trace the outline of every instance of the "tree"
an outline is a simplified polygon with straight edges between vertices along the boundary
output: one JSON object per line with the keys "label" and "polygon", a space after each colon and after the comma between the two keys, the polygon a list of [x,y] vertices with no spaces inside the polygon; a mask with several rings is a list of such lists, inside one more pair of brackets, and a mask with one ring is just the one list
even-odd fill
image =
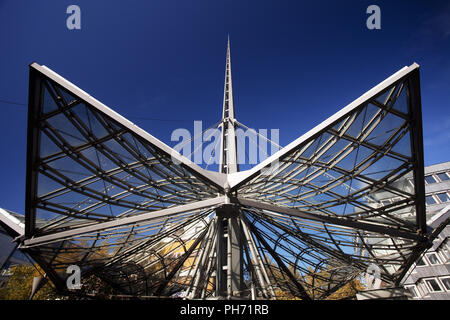
{"label": "tree", "polygon": [[[0,290],[0,299],[5,300],[28,300],[30,296],[34,277],[42,276],[44,273],[42,269],[36,264],[35,266],[31,265],[17,265],[10,268],[11,275],[6,286]],[[39,300],[51,300],[59,297],[51,282],[49,280],[35,295],[32,299]]]}
{"label": "tree", "polygon": [[[323,263],[321,267],[317,267],[317,269],[309,268],[307,273],[302,275],[289,264],[288,268],[290,272],[305,289],[308,295],[313,299],[337,300],[352,299],[356,298],[356,293],[365,289],[365,287],[359,279],[355,275],[356,271],[349,267],[341,264],[329,259],[328,264]],[[301,300],[301,298],[293,294],[290,289],[293,285],[290,279],[267,257],[269,274],[269,280],[274,288],[275,294],[278,300]]]}
{"label": "tree", "polygon": [[329,296],[328,296],[326,300],[335,300],[352,299],[357,295],[355,294],[365,289],[365,287],[361,282],[360,280],[355,278],[346,284],[335,292]]}
{"label": "tree", "polygon": [[[311,268],[305,277],[305,281],[308,286],[308,294],[314,299],[336,300],[351,299],[355,298],[357,292],[364,290],[365,288],[361,281],[355,277],[352,278],[351,274],[355,272],[349,268],[344,266],[337,266],[325,265],[324,267],[314,272]],[[326,292],[332,292],[329,294]],[[335,290],[338,286],[339,288]]]}

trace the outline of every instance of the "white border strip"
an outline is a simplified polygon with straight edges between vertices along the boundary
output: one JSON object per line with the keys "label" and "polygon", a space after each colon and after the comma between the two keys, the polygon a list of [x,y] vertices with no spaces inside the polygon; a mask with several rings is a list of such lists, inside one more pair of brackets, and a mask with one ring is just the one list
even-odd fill
{"label": "white border strip", "polygon": [[406,75],[419,68],[418,63],[413,63],[411,66],[402,68],[394,74],[368,91],[348,105],[318,125],[289,144],[262,162],[251,169],[241,172],[230,174],[228,176],[228,182],[231,188],[241,183],[252,176],[260,173],[263,168],[281,158],[286,154],[334,122],[346,116],[354,110],[381,92]]}
{"label": "white border strip", "polygon": [[175,160],[185,165],[214,184],[223,187],[226,181],[226,178],[224,174],[203,169],[170,147],[148,133],[127,119],[105,105],[61,76],[45,66],[42,66],[36,63],[32,63],[30,67],[43,74],[88,103],[103,113],[107,115],[147,141],[170,156]]}
{"label": "white border strip", "polygon": [[0,220],[4,223],[9,227],[18,233],[20,237],[21,236],[24,235],[25,231],[25,227],[24,223],[20,222],[20,220],[15,217],[9,213],[9,212],[2,208],[0,208]]}

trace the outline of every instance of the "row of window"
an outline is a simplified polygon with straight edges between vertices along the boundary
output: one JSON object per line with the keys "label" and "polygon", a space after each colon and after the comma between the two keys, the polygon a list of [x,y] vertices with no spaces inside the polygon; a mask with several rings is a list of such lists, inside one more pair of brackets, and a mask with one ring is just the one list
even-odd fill
{"label": "row of window", "polygon": [[433,174],[425,176],[425,180],[426,184],[431,184],[445,181],[450,180],[450,176],[448,172],[443,172],[441,173]]}
{"label": "row of window", "polygon": [[439,257],[437,253],[429,253],[417,260],[416,266],[420,267],[425,266],[432,265],[436,265],[443,264],[442,260]]}
{"label": "row of window", "polygon": [[446,192],[442,192],[435,194],[426,196],[426,204],[429,205],[437,204],[442,203],[450,202],[450,195]]}
{"label": "row of window", "polygon": [[418,282],[417,285],[409,285],[404,287],[409,290],[414,298],[418,298],[427,295],[428,293],[432,293],[445,292],[445,291],[450,292],[450,276],[443,277],[438,277],[423,279]]}
{"label": "row of window", "polygon": [[430,252],[425,254],[416,262],[416,266],[419,267],[433,265],[446,264],[450,257],[448,242],[447,238],[440,247],[434,252]]}

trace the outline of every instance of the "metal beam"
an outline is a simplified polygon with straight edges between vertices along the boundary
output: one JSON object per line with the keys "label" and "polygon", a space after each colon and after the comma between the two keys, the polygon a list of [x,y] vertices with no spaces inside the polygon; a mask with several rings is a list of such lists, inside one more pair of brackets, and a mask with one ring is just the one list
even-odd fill
{"label": "metal beam", "polygon": [[[260,283],[261,289],[265,297],[271,297],[276,298],[273,288],[270,283],[267,273],[255,245],[254,244],[252,236],[246,224],[246,220],[242,220],[242,228],[247,242],[247,246],[248,246],[254,262],[248,259],[248,263],[253,265],[259,281]],[[268,289],[270,290],[270,295],[267,290]]]}
{"label": "metal beam", "polygon": [[206,236],[206,241],[205,246],[201,246],[200,252],[197,258],[197,262],[193,271],[190,286],[186,291],[185,296],[191,298],[195,298],[198,289],[199,283],[206,271],[204,267],[207,261],[208,257],[212,250],[210,249],[214,246],[213,239],[215,238],[217,229],[217,217],[214,217],[212,221],[209,226],[208,232]]}
{"label": "metal beam", "polygon": [[223,108],[223,114],[221,124],[222,129],[221,144],[221,155],[219,163],[219,171],[226,174],[233,173],[239,171],[237,161],[237,152],[235,128],[235,124],[234,120],[235,116],[234,111],[234,104],[232,84],[231,65],[230,45],[230,41],[228,37],[227,49],[225,78]]}
{"label": "metal beam", "polygon": [[35,237],[25,240],[21,247],[23,248],[61,240],[77,236],[82,234],[104,230],[142,222],[176,214],[219,205],[224,203],[226,197],[222,196],[214,198],[188,204],[141,214],[135,216],[116,219],[111,221],[99,223],[83,227],[75,228],[71,230],[63,231],[52,234]]}
{"label": "metal beam", "polygon": [[305,300],[311,300],[311,299],[302,285],[298,281],[294,275],[293,275],[289,269],[283,262],[278,255],[270,246],[265,240],[259,233],[253,225],[248,222],[245,216],[241,219],[243,219],[249,227],[251,232],[254,234],[257,239],[265,248],[271,255],[275,260],[279,266],[297,288],[299,292],[301,298]]}
{"label": "metal beam", "polygon": [[38,70],[34,70],[33,65],[30,65],[29,89],[28,110],[27,137],[26,179],[25,212],[25,234],[30,237],[35,228],[36,212],[35,206],[37,194],[37,165],[36,160],[40,152],[40,132],[38,124],[38,117],[40,113],[42,94],[42,84]]}
{"label": "metal beam", "polygon": [[[220,229],[218,232],[217,242],[216,283],[216,295],[221,296],[227,296],[228,299],[241,294],[243,282],[243,257],[242,246],[239,212],[235,206],[225,206],[216,212],[219,217],[218,226]],[[221,125],[222,129],[221,144],[221,150],[219,166],[219,171],[225,174],[229,174],[239,171],[237,160],[237,152],[235,128],[235,121],[231,69],[230,41],[228,37],[227,49],[224,91],[223,110]],[[225,192],[228,196],[228,186],[224,186]],[[227,233],[224,232],[226,223]],[[226,273],[223,269],[226,264]]]}
{"label": "metal beam", "polygon": [[185,262],[203,239],[207,233],[209,229],[205,229],[195,240],[194,242],[178,261],[171,271],[156,290],[155,295],[158,296],[162,294],[163,290],[164,290],[175,275],[184,264]]}
{"label": "metal beam", "polygon": [[10,236],[17,237],[23,236],[25,232],[25,225],[18,219],[2,208],[0,208],[0,223],[3,223],[7,228],[11,230],[14,234],[10,234]]}
{"label": "metal beam", "polygon": [[419,69],[418,69],[413,72],[413,75],[408,84],[409,89],[407,99],[409,99],[408,108],[413,120],[411,124],[411,151],[415,156],[413,161],[414,171],[414,176],[413,176],[416,195],[416,222],[419,229],[420,233],[425,234],[427,233],[426,215],[425,196],[424,160],[423,147],[422,119],[421,106],[420,81]]}
{"label": "metal beam", "polygon": [[227,282],[229,299],[232,296],[238,297],[242,295],[243,283],[243,240],[241,236],[241,221],[240,217],[233,217],[228,219],[228,255]]}
{"label": "metal beam", "polygon": [[232,199],[233,202],[238,203],[244,206],[252,207],[264,210],[285,214],[302,218],[340,226],[353,228],[381,234],[415,240],[424,240],[424,237],[415,233],[396,229],[378,224],[374,224],[365,222],[361,222],[343,217],[340,218],[322,215],[301,211],[297,209],[277,206],[259,201],[250,200],[240,197]]}

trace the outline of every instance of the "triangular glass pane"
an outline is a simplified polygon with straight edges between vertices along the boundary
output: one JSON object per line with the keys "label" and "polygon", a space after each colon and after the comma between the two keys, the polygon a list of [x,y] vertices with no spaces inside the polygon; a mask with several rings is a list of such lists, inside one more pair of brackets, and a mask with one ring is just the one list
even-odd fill
{"label": "triangular glass pane", "polygon": [[111,188],[111,184],[107,181],[101,180],[95,180],[97,181],[88,184],[87,187],[102,194],[109,194],[109,189]]}
{"label": "triangular glass pane", "polygon": [[333,127],[334,130],[339,132],[341,128],[344,125],[345,121],[351,116],[347,117],[344,120],[340,121],[335,125]]}
{"label": "triangular glass pane", "polygon": [[142,145],[142,143],[128,132],[127,132],[120,136],[128,142],[135,150],[135,151],[140,153],[144,158],[148,158],[152,156],[151,155],[149,151]]}
{"label": "triangular glass pane", "polygon": [[[351,185],[352,193],[357,192],[359,192],[361,189],[369,187],[369,184],[360,180],[356,178],[355,178],[351,181]],[[360,197],[360,195],[357,196]]]}
{"label": "triangular glass pane", "polygon": [[38,197],[42,197],[44,195],[48,193],[59,189],[63,187],[62,185],[55,181],[51,179],[45,175],[39,173],[38,176],[38,184],[37,193]]}
{"label": "triangular glass pane", "polygon": [[402,154],[408,157],[412,157],[411,148],[410,132],[408,129],[408,131],[395,145],[392,149],[392,151]]}
{"label": "triangular glass pane", "polygon": [[360,145],[357,149],[357,155],[356,164],[357,166],[362,162],[366,160],[371,157],[374,153],[374,150],[368,148],[362,145]]}
{"label": "triangular glass pane", "polygon": [[88,107],[83,103],[81,103],[72,108],[72,110],[80,119],[88,129],[90,133],[94,136],[99,139],[104,137],[108,135],[108,131],[105,128],[97,119],[92,112],[89,107]]}
{"label": "triangular glass pane", "polygon": [[319,145],[319,140],[323,139],[321,135],[320,137],[316,138],[314,142],[305,150],[301,154],[301,158],[305,159],[309,159],[317,150]]}
{"label": "triangular glass pane", "polygon": [[394,104],[393,108],[396,110],[401,112],[405,114],[408,114],[408,86],[405,84],[400,94]]}
{"label": "triangular glass pane", "polygon": [[132,202],[136,204],[140,204],[144,203],[144,202],[149,200],[149,198],[142,196],[137,195],[133,193],[131,193],[122,199],[128,201],[128,202]]}
{"label": "triangular glass pane", "polygon": [[74,181],[78,181],[84,179],[93,175],[93,173],[88,170],[83,166],[78,163],[69,157],[63,157],[65,158],[58,159],[51,162],[49,164],[51,167],[57,170],[62,174]]}
{"label": "triangular glass pane", "polygon": [[69,191],[71,192],[66,192],[59,195],[53,198],[52,199],[52,203],[56,204],[73,209],[77,210],[81,210],[88,206],[92,205],[92,203],[96,203],[98,200],[90,198],[87,196],[83,194],[77,193],[79,192]]}
{"label": "triangular glass pane", "polygon": [[81,152],[83,155],[97,166],[104,171],[108,171],[112,169],[117,168],[117,164],[116,164],[101,152],[95,148],[93,147],[89,147],[91,148],[86,149]]}
{"label": "triangular glass pane", "polygon": [[144,185],[145,182],[143,180],[139,179],[127,172],[121,172],[113,176],[122,181],[128,185],[133,185],[131,186],[136,187]]}
{"label": "triangular glass pane", "polygon": [[40,135],[40,157],[43,158],[61,151],[61,149],[48,137],[46,133],[42,131]]}
{"label": "triangular glass pane", "polygon": [[[102,216],[114,216],[114,212],[111,205],[105,203],[105,204],[100,207],[93,209],[95,210],[89,211],[89,214],[96,214]],[[123,208],[122,211],[124,211]]]}
{"label": "triangular glass pane", "polygon": [[321,204],[326,202],[330,202],[334,200],[335,200],[335,198],[331,196],[324,193],[321,193],[314,195],[311,197],[307,199],[312,202],[317,204]]}
{"label": "triangular glass pane", "polygon": [[338,156],[341,152],[344,152],[351,143],[350,141],[344,139],[340,139],[334,143],[319,159],[319,161],[326,163],[328,163]]}
{"label": "triangular glass pane", "polygon": [[350,136],[354,138],[356,138],[360,135],[363,128],[363,124],[365,116],[365,109],[363,109],[354,120],[352,124],[350,126],[345,133],[345,134]]}
{"label": "triangular glass pane", "polygon": [[346,205],[344,204],[340,204],[329,208],[327,209],[331,211],[335,214],[338,215],[344,215],[344,213],[346,210]]}
{"label": "triangular glass pane", "polygon": [[332,182],[332,178],[325,175],[326,174],[321,174],[321,175],[315,178],[308,183],[310,183],[314,185],[314,186],[321,187],[330,183],[331,180]]}
{"label": "triangular glass pane", "polygon": [[397,179],[396,181],[392,181],[388,183],[388,186],[392,186],[397,189],[401,190],[408,193],[412,195],[415,193],[415,189],[413,179],[413,175],[412,171],[405,171],[401,178]]}
{"label": "triangular glass pane", "polygon": [[293,178],[289,180],[290,183],[295,184],[300,182],[304,179],[306,175],[308,170],[306,169],[301,172],[297,173]]}
{"label": "triangular glass pane", "polygon": [[41,228],[47,224],[47,221],[63,217],[59,214],[47,210],[39,209],[40,208],[36,209],[36,222],[37,228]]}
{"label": "triangular glass pane", "polygon": [[115,196],[122,193],[127,190],[124,189],[119,187],[116,185],[110,185],[108,192],[109,190],[109,196]]}
{"label": "triangular glass pane", "polygon": [[404,122],[405,120],[391,113],[383,113],[383,117],[379,123],[377,118],[376,126],[370,134],[365,140],[365,141],[379,146],[383,146],[386,142]]}
{"label": "triangular glass pane", "polygon": [[343,178],[340,182],[340,184],[330,190],[330,192],[337,194],[337,196],[341,196],[344,197],[348,195],[348,190],[349,192],[348,186],[349,180],[344,181],[346,182],[342,182],[343,180]]}
{"label": "triangular glass pane", "polygon": [[65,89],[59,86],[58,85],[57,89],[60,93],[61,94],[66,105],[68,105],[73,102],[79,99],[75,97],[75,96],[70,93]]}
{"label": "triangular glass pane", "polygon": [[379,180],[390,174],[393,170],[397,169],[405,163],[403,162],[388,156],[384,156],[374,163],[361,173],[363,175],[371,179]]}
{"label": "triangular glass pane", "polygon": [[395,88],[396,87],[392,87],[390,88],[389,88],[381,94],[376,97],[375,100],[384,105],[387,105],[387,100],[391,93]]}
{"label": "triangular glass pane", "polygon": [[43,92],[44,90],[43,96],[42,113],[45,114],[49,113],[58,109],[58,106],[50,93],[46,85],[43,84]]}
{"label": "triangular glass pane", "polygon": [[54,116],[47,120],[51,126],[52,129],[62,136],[62,137],[70,146],[75,147],[88,142],[86,140],[83,136],[73,124],[68,119],[64,114],[61,113]]}
{"label": "triangular glass pane", "polygon": [[114,139],[110,139],[103,144],[121,159],[120,160],[126,163],[136,162],[137,160],[120,144],[115,140]]}
{"label": "triangular glass pane", "polygon": [[340,168],[350,171],[354,168],[357,163],[356,164],[357,149],[355,149],[352,151],[338,162],[337,165]]}

